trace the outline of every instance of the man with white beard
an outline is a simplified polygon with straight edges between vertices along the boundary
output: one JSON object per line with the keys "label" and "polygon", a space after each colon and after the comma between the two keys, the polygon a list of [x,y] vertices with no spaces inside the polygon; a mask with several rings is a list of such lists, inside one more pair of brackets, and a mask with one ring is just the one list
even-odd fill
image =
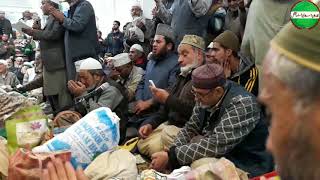
{"label": "man with white beard", "polygon": [[189,119],[192,113],[192,110],[195,104],[194,97],[191,91],[192,87],[191,82],[191,74],[194,69],[203,64],[205,60],[204,55],[205,43],[202,37],[194,35],[185,35],[183,40],[179,46],[178,50],[179,54],[180,73],[177,78],[177,82],[170,91],[163,89],[154,87],[150,87],[155,100],[162,104],[160,110],[152,115],[146,120],[143,123],[139,131],[139,135],[144,139],[139,141],[138,146],[140,152],[145,155],[149,156],[166,148],[171,144],[179,131]]}
{"label": "man with white beard", "polygon": [[151,51],[149,42],[153,37],[155,33],[155,24],[152,20],[145,17],[144,17],[142,8],[140,3],[139,2],[135,2],[134,4],[133,2],[131,9],[131,13],[132,21],[124,25],[124,30],[125,48],[125,52],[129,52],[130,47],[134,44],[138,44],[142,45],[145,52],[147,54]]}

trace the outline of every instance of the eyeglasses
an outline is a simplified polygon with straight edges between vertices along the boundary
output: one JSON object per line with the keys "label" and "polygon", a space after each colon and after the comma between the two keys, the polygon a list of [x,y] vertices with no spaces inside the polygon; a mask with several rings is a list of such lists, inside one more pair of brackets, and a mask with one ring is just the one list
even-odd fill
{"label": "eyeglasses", "polygon": [[210,94],[213,90],[210,90],[206,93],[201,93],[197,92],[193,89],[191,89],[191,93],[196,97],[205,97]]}

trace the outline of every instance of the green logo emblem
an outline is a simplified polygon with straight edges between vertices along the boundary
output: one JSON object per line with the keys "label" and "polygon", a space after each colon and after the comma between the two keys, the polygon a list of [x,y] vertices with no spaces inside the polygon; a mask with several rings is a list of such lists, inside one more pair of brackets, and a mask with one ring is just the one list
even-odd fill
{"label": "green logo emblem", "polygon": [[310,1],[304,0],[295,4],[291,10],[291,20],[292,22],[297,28],[302,29],[308,29],[312,28],[317,25],[317,24],[319,21],[319,13],[320,15],[319,9],[317,6],[317,5]]}

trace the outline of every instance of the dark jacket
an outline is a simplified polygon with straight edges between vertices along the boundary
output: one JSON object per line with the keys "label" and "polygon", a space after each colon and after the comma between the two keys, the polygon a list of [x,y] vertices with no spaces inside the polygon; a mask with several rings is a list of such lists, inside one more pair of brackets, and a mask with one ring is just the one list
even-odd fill
{"label": "dark jacket", "polygon": [[255,63],[248,58],[239,53],[240,60],[240,64],[239,71],[231,76],[230,79],[231,80],[237,83],[242,86],[249,92],[255,95],[256,96],[258,96],[259,88],[259,79],[258,74],[259,76],[258,69],[255,65]]}
{"label": "dark jacket", "polygon": [[77,3],[70,7],[70,9],[68,12],[68,17],[64,19],[63,26],[66,29],[65,34],[65,43],[66,63],[67,71],[69,80],[75,78],[75,71],[74,62],[80,60],[90,57],[97,58],[98,45],[98,41],[96,23],[95,15],[94,10],[92,6],[88,1],[84,0],[79,0]]}
{"label": "dark jacket", "polygon": [[4,20],[0,20],[0,35],[6,34],[9,35],[11,35],[9,34],[13,35],[13,32],[11,23],[8,19],[4,18]]}
{"label": "dark jacket", "polygon": [[109,33],[106,39],[105,38],[105,43],[107,48],[106,49],[106,53],[110,53],[114,56],[123,52],[124,47],[123,46],[123,42],[124,34],[122,32],[118,31],[119,32],[113,32]]}
{"label": "dark jacket", "polygon": [[64,42],[64,29],[57,20],[55,20],[53,16],[50,15],[45,26],[43,30],[36,30],[33,35],[34,40],[40,40],[41,59],[42,59],[44,67],[47,71],[51,72],[57,70],[66,68],[65,67],[65,63]]}
{"label": "dark jacket", "polygon": [[152,124],[153,129],[157,128],[162,122],[168,121],[169,125],[174,125],[178,127],[182,128],[189,119],[192,114],[192,111],[195,104],[194,97],[191,91],[192,89],[191,77],[191,73],[185,77],[181,75],[178,76],[176,83],[170,91],[170,95],[164,105],[161,106],[159,111],[153,114],[149,119],[145,121],[142,125],[148,124]]}
{"label": "dark jacket", "polygon": [[[253,177],[269,172],[273,170],[273,161],[271,155],[267,153],[265,145],[268,134],[268,128],[266,124],[265,119],[258,103],[253,95],[249,93],[242,87],[233,82],[228,81],[225,90],[225,94],[220,103],[220,104],[210,109],[204,109],[197,105],[195,107],[192,116],[183,129],[179,133],[176,138],[174,144],[169,151],[169,163],[175,168],[184,165],[188,165],[196,160],[207,157],[216,157],[214,158],[224,157],[233,162],[235,166],[249,173]],[[196,137],[201,136],[201,138]]]}

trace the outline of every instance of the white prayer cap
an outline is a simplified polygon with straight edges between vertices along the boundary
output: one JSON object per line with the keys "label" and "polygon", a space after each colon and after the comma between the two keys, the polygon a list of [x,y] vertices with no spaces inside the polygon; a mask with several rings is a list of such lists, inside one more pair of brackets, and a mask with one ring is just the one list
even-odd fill
{"label": "white prayer cap", "polygon": [[8,66],[8,64],[6,60],[2,59],[0,59],[0,64],[2,64],[6,66]]}
{"label": "white prayer cap", "polygon": [[211,42],[208,46],[207,48],[210,49],[214,48],[213,47],[213,42]]}
{"label": "white prayer cap", "polygon": [[127,53],[123,53],[119,54],[115,56],[110,58],[113,62],[113,66],[115,67],[119,67],[127,64],[131,62],[130,57],[129,59],[129,54]]}
{"label": "white prayer cap", "polygon": [[134,49],[143,53],[144,51],[142,46],[138,44],[135,44],[131,46],[130,51],[133,51]]}
{"label": "white prayer cap", "polygon": [[97,60],[93,58],[90,57],[90,58],[85,59],[81,62],[79,70],[98,70],[102,69],[102,67],[101,63]]}
{"label": "white prayer cap", "polygon": [[133,6],[138,7],[142,8],[141,5],[142,4],[138,1],[134,0],[131,7],[135,7]]}
{"label": "white prayer cap", "polygon": [[59,5],[60,4],[60,0],[50,0],[50,1],[55,3]]}

